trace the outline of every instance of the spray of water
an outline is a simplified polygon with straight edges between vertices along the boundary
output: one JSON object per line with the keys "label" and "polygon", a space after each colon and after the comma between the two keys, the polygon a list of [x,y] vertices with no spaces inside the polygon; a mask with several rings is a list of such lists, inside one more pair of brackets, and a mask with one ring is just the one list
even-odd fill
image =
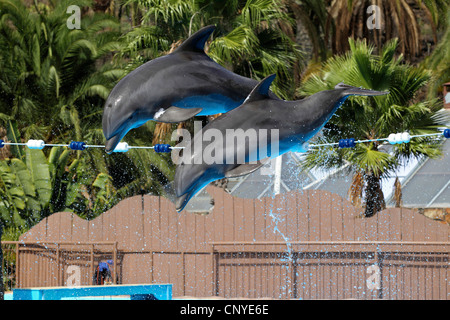
{"label": "spray of water", "polygon": [[[281,267],[286,269],[286,274],[290,273],[290,267],[294,264],[293,250],[292,245],[289,238],[279,229],[278,225],[284,221],[283,215],[276,209],[274,213],[273,207],[269,213],[269,215],[272,221],[273,232],[280,235],[286,244],[286,254],[281,257],[281,261],[284,262]],[[292,292],[292,287],[290,283],[291,281],[290,277],[287,277],[287,295],[289,296]]]}

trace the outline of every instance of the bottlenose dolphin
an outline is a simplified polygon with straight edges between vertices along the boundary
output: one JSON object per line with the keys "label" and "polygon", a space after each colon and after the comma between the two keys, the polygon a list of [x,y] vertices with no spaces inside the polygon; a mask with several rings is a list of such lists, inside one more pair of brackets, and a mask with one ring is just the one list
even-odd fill
{"label": "bottlenose dolphin", "polygon": [[[179,213],[194,195],[211,182],[226,177],[235,177],[248,174],[260,168],[268,160],[290,151],[299,152],[306,152],[305,143],[320,131],[349,96],[357,95],[362,96],[376,96],[388,94],[388,92],[374,91],[350,86],[340,83],[332,90],[322,91],[302,100],[292,101],[287,101],[272,99],[267,92],[276,75],[270,75],[257,85],[242,105],[222,115],[201,129],[186,146],[190,152],[183,151],[177,166],[173,185],[176,196],[176,208]],[[240,133],[249,133],[248,129],[253,130],[255,135],[267,135],[267,152],[260,152],[260,136],[257,143],[242,142],[235,145],[234,141],[225,141],[230,129],[242,129]],[[219,132],[226,138],[216,139],[208,145],[209,150],[213,149],[223,157],[223,162],[209,163],[195,161],[206,148],[195,147],[196,144],[202,146],[204,136],[209,130],[213,130],[215,138]],[[277,142],[267,132],[276,129],[278,133]],[[245,154],[245,161],[240,163],[236,161],[238,154]],[[276,144],[279,148],[271,148]]]}
{"label": "bottlenose dolphin", "polygon": [[[210,115],[227,112],[239,106],[258,83],[258,81],[235,74],[216,63],[204,53],[204,46],[207,40],[214,30],[216,26],[209,26],[203,28],[191,36],[170,54],[152,60],[138,67],[118,82],[109,95],[105,104],[102,122],[104,135],[106,139],[106,152],[111,153],[127,132],[144,124],[149,120],[155,120],[160,122],[173,123],[184,121],[197,115]],[[272,92],[271,97],[277,98]]]}

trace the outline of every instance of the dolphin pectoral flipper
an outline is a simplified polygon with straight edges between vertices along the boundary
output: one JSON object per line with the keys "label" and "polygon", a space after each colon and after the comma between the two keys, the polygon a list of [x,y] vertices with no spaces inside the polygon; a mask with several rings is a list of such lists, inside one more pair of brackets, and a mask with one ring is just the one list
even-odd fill
{"label": "dolphin pectoral flipper", "polygon": [[225,175],[226,178],[233,178],[249,174],[257,170],[264,165],[270,160],[270,158],[266,158],[262,160],[260,160],[255,164],[247,163],[243,164],[227,172]]}
{"label": "dolphin pectoral flipper", "polygon": [[155,121],[162,122],[170,123],[181,122],[185,121],[193,117],[202,111],[202,108],[181,108],[173,106],[165,110],[162,110],[160,114],[156,113],[154,119]]}

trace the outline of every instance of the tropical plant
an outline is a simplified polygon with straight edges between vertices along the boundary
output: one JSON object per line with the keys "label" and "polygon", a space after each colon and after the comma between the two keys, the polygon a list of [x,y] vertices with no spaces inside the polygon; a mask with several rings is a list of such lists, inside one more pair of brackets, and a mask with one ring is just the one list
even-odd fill
{"label": "tropical plant", "polygon": [[[391,133],[406,131],[413,135],[435,132],[439,126],[444,126],[448,119],[441,111],[442,101],[435,100],[416,101],[417,95],[430,79],[430,74],[426,71],[403,62],[401,57],[394,57],[399,42],[393,39],[383,47],[379,56],[373,53],[374,47],[365,41],[357,41],[349,40],[350,51],[346,54],[330,58],[323,66],[322,70],[309,77],[302,86],[299,93],[308,96],[322,90],[332,89],[335,85],[343,81],[347,84],[381,91],[386,90],[390,92],[387,96],[369,98],[365,97],[353,97],[343,104],[336,114],[325,127],[321,136],[317,138],[318,143],[331,143],[343,138],[353,137],[357,140],[376,139],[386,138]],[[382,141],[359,143],[354,149],[341,149],[330,147],[314,148],[305,155],[303,165],[305,170],[316,168],[335,168],[347,163],[349,168],[356,172],[350,191],[351,199],[356,205],[360,198],[364,196],[365,216],[371,216],[384,208],[384,198],[381,188],[381,178],[392,175],[402,160],[424,157],[436,157],[440,155],[440,144],[433,139],[424,137],[413,139],[410,143],[392,146],[392,150],[388,151]]]}
{"label": "tropical plant", "polygon": [[[77,5],[81,8],[89,8],[91,1],[84,0],[70,1],[50,1],[46,4],[35,2],[33,6],[27,6],[18,0],[0,0],[0,47],[2,51],[0,58],[0,123],[6,130],[6,138],[12,142],[22,142],[31,139],[42,139],[47,143],[67,143],[71,141],[84,141],[90,144],[104,144],[104,138],[101,127],[101,119],[104,101],[115,83],[129,71],[120,59],[114,59],[114,53],[126,47],[120,38],[119,25],[116,19],[104,14],[90,14],[81,16],[81,29],[71,29],[66,26],[69,15],[66,11],[69,5]],[[81,156],[81,152],[63,152],[64,157],[68,157],[68,163],[78,159],[76,173],[77,186],[55,181],[51,188],[66,188],[70,199],[88,199],[93,207],[86,205],[84,201],[76,201],[69,207],[80,213],[85,209],[85,215],[90,216],[102,206],[107,206],[108,199],[114,204],[118,196],[125,197],[140,192],[157,192],[172,173],[167,157],[161,157],[150,150],[141,150],[123,155],[106,156],[102,150],[91,148]],[[151,142],[153,125],[149,124],[129,135],[132,140],[142,145]],[[8,157],[21,161],[26,160],[24,148],[20,146],[6,146]],[[51,210],[64,210],[65,193],[61,191],[62,197],[55,195],[51,199]],[[117,196],[109,198],[103,192],[95,192],[100,185],[108,186],[108,193]],[[50,148],[45,148],[44,153],[51,158]],[[97,202],[98,198],[104,199],[102,205]],[[66,172],[71,172],[70,168],[63,168]],[[147,141],[138,140],[145,136]],[[24,204],[18,204],[20,211]],[[75,196],[75,189],[80,193]],[[144,182],[138,187],[139,182]]]}
{"label": "tropical plant", "polygon": [[[370,0],[353,0],[349,1],[334,1],[328,9],[330,19],[327,24],[327,28],[326,33],[331,36],[332,53],[339,54],[346,52],[349,48],[347,38],[351,37],[354,39],[367,39],[377,48],[381,48],[385,42],[395,38],[399,39],[399,50],[409,61],[413,61],[418,57],[423,55],[422,50],[425,51],[421,41],[423,37],[421,24],[431,26],[432,41],[437,45],[438,39],[438,28],[445,28],[446,20],[446,15],[449,5],[449,0],[425,0],[410,1],[404,0],[386,1],[378,0],[374,1]],[[368,9],[373,5],[377,6],[380,10],[381,17],[376,18],[381,22],[380,29],[372,28],[367,28],[367,21],[371,22],[374,17],[374,11]]]}
{"label": "tropical plant", "polygon": [[84,173],[80,165],[80,160],[70,156],[72,151],[66,148],[53,147],[47,158],[42,150],[25,149],[25,160],[13,158],[0,161],[0,219],[6,227],[28,228],[54,212],[65,211],[75,212],[81,216],[91,218],[108,209],[112,205],[110,200],[115,198],[111,181],[108,175],[100,173],[94,178]]}
{"label": "tropical plant", "polygon": [[[102,102],[107,96],[116,79],[124,73],[105,61],[118,47],[116,27],[118,22],[104,15],[92,15],[81,20],[81,29],[70,30],[66,24],[68,16],[66,10],[70,3],[85,7],[91,3],[87,1],[50,1],[49,5],[37,4],[33,7],[27,7],[19,0],[0,0],[0,45],[2,52],[0,67],[3,71],[0,77],[0,119],[8,131],[8,139],[13,142],[22,142],[18,139],[42,139],[49,143],[61,143],[73,140],[77,141],[88,138],[91,143],[99,143],[103,138],[96,130],[101,122]],[[22,155],[15,150],[13,155],[20,158]],[[98,68],[98,63],[102,61],[102,67]]]}
{"label": "tropical plant", "polygon": [[301,37],[300,39],[302,48],[309,46],[312,55],[311,57],[313,61],[325,61],[329,54],[328,36],[327,32],[330,27],[329,26],[330,21],[326,1],[306,0],[286,0],[285,3],[288,8],[292,11],[298,26],[297,34]]}
{"label": "tropical plant", "polygon": [[[218,3],[214,1],[196,0],[183,1],[151,0],[128,0],[127,5],[138,5],[142,12],[142,22],[141,26],[132,30],[126,36],[128,45],[123,50],[122,54],[133,53],[140,49],[146,55],[149,60],[167,52],[171,46],[177,45],[195,31],[206,25],[215,24],[217,28],[210,44],[208,53],[215,61],[239,74],[258,79],[262,79],[270,73],[277,73],[279,79],[275,84],[275,91],[285,99],[293,96],[293,67],[301,61],[301,53],[293,38],[293,27],[294,21],[281,0],[252,0],[242,1],[230,0]],[[138,63],[146,62],[140,57]]]}
{"label": "tropical plant", "polygon": [[[202,0],[176,1],[160,0],[128,0],[124,6],[136,6],[140,9],[142,17],[142,24],[124,35],[126,45],[121,52],[121,56],[129,59],[129,70],[133,69],[145,62],[167,53],[174,49],[191,34],[204,26],[214,24],[216,28],[211,41],[207,46],[208,55],[219,64],[241,75],[257,79],[261,79],[272,73],[277,73],[277,78],[272,89],[279,95],[286,99],[293,98],[295,93],[295,81],[299,79],[301,68],[302,55],[299,46],[295,44],[293,33],[293,20],[281,0],[249,0],[243,1],[229,0],[221,2]],[[147,131],[147,136],[153,136],[153,143],[164,141],[177,126],[161,123],[156,126],[152,132]]]}
{"label": "tropical plant", "polygon": [[432,72],[432,78],[429,85],[428,96],[430,98],[435,98],[442,89],[442,85],[450,81],[450,10],[447,10],[447,21],[445,33],[431,55],[424,60],[421,65],[426,68]]}

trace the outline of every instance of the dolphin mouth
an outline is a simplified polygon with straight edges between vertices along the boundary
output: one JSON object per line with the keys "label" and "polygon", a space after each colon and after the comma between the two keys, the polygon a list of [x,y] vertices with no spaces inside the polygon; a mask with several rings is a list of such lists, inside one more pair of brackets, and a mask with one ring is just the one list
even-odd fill
{"label": "dolphin mouth", "polygon": [[176,210],[179,214],[184,209],[187,204],[189,200],[189,193],[186,193],[182,195],[177,197],[175,202],[176,208]]}
{"label": "dolphin mouth", "polygon": [[105,144],[105,149],[106,153],[111,154],[122,139],[120,134],[117,134],[107,140]]}
{"label": "dolphin mouth", "polygon": [[344,91],[346,95],[366,96],[380,96],[387,95],[391,92],[387,91],[379,91],[368,89],[352,87]]}

